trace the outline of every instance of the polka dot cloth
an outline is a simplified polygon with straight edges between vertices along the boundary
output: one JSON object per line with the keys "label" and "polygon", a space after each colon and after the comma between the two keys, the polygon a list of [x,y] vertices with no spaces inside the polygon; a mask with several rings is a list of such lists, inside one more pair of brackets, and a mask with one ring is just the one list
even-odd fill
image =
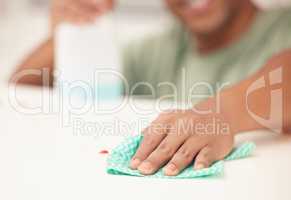
{"label": "polka dot cloth", "polygon": [[[107,173],[115,175],[125,175],[142,177],[157,178],[169,178],[176,179],[189,178],[207,177],[220,175],[224,169],[224,161],[220,161],[216,162],[210,167],[205,169],[199,170],[193,170],[193,164],[184,170],[177,176],[165,176],[161,169],[152,175],[146,176],[141,174],[136,170],[132,170],[128,167],[132,157],[135,153],[143,137],[140,135],[137,136],[131,137],[127,139],[121,144],[114,149],[110,155],[107,161]],[[248,157],[252,153],[255,148],[255,143],[246,143],[235,149],[225,158],[225,161],[233,160]]]}

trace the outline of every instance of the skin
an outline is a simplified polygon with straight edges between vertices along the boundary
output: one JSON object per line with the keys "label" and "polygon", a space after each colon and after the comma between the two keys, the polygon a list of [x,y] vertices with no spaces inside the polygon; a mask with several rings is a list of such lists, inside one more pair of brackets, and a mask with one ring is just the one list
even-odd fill
{"label": "skin", "polygon": [[[262,129],[275,129],[283,133],[289,133],[291,129],[291,93],[290,89],[291,81],[291,51],[286,50],[270,58],[260,71],[232,87],[222,91],[220,95],[220,111],[203,114],[197,111],[206,110],[216,110],[218,104],[215,97],[203,101],[190,110],[176,110],[163,113],[143,132],[144,138],[130,164],[131,169],[137,169],[143,174],[152,174],[162,167],[165,174],[171,176],[176,175],[194,161],[193,168],[200,169],[208,167],[215,161],[224,158],[233,148],[235,135],[241,132]],[[197,40],[200,53],[205,55],[225,47],[237,41],[251,25],[258,11],[249,0],[213,0],[203,12],[189,12],[189,6],[182,0],[165,0],[172,13],[179,18],[184,25]],[[98,5],[92,0],[54,0],[52,11],[52,36],[46,41],[21,64],[15,74],[25,69],[41,69],[46,68],[50,75],[49,87],[53,84],[54,46],[53,33],[58,25],[63,22],[69,22],[81,25],[92,22],[92,20],[113,8],[113,1],[104,0],[103,6]],[[269,73],[282,66],[283,115],[283,128],[278,119],[267,128],[259,124],[248,114],[246,100],[247,90],[252,83],[263,76],[267,77]],[[268,113],[270,99],[268,90],[261,90],[249,99],[248,105],[255,113]],[[207,132],[199,132],[192,126],[186,130],[183,125],[208,124],[214,119],[229,125],[227,131],[223,134],[216,132],[211,134]],[[17,82],[34,85],[44,85],[40,76],[25,76]]]}
{"label": "skin", "polygon": [[212,1],[210,6],[206,10],[201,13],[198,13],[194,11],[189,13],[187,9],[189,7],[184,0],[166,0],[167,5],[170,11],[179,19],[198,41],[198,47],[201,53],[208,53],[224,47],[234,42],[239,39],[242,34],[249,28],[258,10],[249,0],[216,0]]}
{"label": "skin", "polygon": [[[209,114],[203,114],[194,111],[198,111],[207,109],[215,110],[217,105],[216,98],[211,98],[195,106],[195,109],[162,113],[144,132],[144,138],[136,153],[133,157],[130,166],[133,169],[137,169],[143,174],[152,174],[162,167],[166,175],[171,176],[176,175],[195,160],[193,168],[198,169],[207,168],[214,162],[223,158],[232,150],[235,135],[242,132],[266,129],[278,130],[281,133],[290,133],[291,129],[291,90],[290,86],[291,68],[291,50],[276,55],[268,61],[261,71],[232,87],[221,92],[220,113],[213,112]],[[281,67],[282,67],[283,77],[282,83],[283,99],[283,127],[280,126],[280,121],[277,121],[268,128],[261,125],[250,116],[247,111],[247,103],[245,102],[247,91],[251,84],[263,76],[267,78],[270,72]],[[229,130],[226,134],[201,132],[197,132],[197,129],[187,129],[179,128],[181,124],[209,124],[213,119],[217,119],[229,125]],[[248,106],[256,113],[268,113],[268,103],[270,99],[268,90],[261,90],[249,99]],[[233,108],[237,109],[233,113]],[[161,132],[161,127],[164,127]]]}
{"label": "skin", "polygon": [[[284,108],[283,126],[279,132],[289,132],[291,123],[290,114],[287,113],[291,111],[290,100],[290,83],[291,51],[286,51],[270,59],[260,72],[229,89],[225,90],[221,93],[221,111],[218,113],[213,112],[205,115],[195,111],[199,110],[210,109],[215,110],[217,105],[216,98],[211,98],[195,106],[195,109],[162,113],[144,132],[144,138],[130,164],[130,168],[139,170],[143,174],[147,175],[155,173],[158,169],[163,168],[165,175],[172,176],[179,174],[183,169],[191,164],[195,160],[194,165],[194,169],[201,169],[209,167],[212,163],[223,158],[230,153],[233,147],[235,135],[242,132],[261,129],[267,129],[255,121],[248,113],[245,100],[247,90],[254,81],[263,76],[268,76],[269,72],[273,70],[277,67],[282,67],[284,72],[283,89],[285,97],[283,102]],[[236,41],[249,27],[256,15],[257,10],[250,1],[228,0],[218,0],[211,4],[207,12],[197,14],[193,12],[191,15],[187,14],[186,6],[178,0],[167,0],[167,4],[170,10],[179,18],[198,41],[198,47],[201,54],[206,54],[226,46]],[[206,132],[202,133],[198,133],[195,127],[186,130],[180,127],[191,124],[209,124],[213,119],[217,119],[229,125],[229,131],[225,134],[216,133],[209,134]],[[266,92],[261,92],[250,100],[250,105],[255,111],[260,112],[267,113],[268,106],[260,102],[265,102]],[[272,129],[279,129],[280,123],[273,125]],[[233,112],[233,108],[237,108],[237,112]]]}
{"label": "skin", "polygon": [[[51,33],[48,39],[41,44],[24,60],[13,74],[9,82],[16,82],[16,80],[18,84],[26,84],[34,86],[40,86],[53,87],[54,77],[53,78],[54,66],[54,35],[57,28],[59,24],[66,23],[70,23],[81,26],[89,24],[93,22],[100,16],[108,12],[113,9],[114,4],[114,0],[106,0],[102,1],[94,0],[52,0],[51,13]],[[45,71],[48,72],[49,77],[47,82],[44,82],[42,76],[45,74],[41,71],[39,76],[31,75],[27,75],[19,79],[17,75],[25,70],[31,70],[29,69]]]}

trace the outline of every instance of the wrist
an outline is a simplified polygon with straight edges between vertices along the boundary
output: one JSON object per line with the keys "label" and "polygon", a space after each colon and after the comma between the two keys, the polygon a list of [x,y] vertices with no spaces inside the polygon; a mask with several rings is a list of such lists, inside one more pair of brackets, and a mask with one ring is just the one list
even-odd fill
{"label": "wrist", "polygon": [[222,115],[226,118],[232,129],[235,135],[236,134],[243,132],[256,130],[265,128],[255,121],[249,113],[248,110],[249,104],[248,106],[247,97],[247,90],[249,85],[248,82],[246,82],[241,84],[234,87],[228,89],[222,92],[221,95],[220,102],[221,100],[221,115]]}
{"label": "wrist", "polygon": [[195,106],[195,110],[211,110],[211,117],[216,118],[221,122],[228,125],[230,130],[231,134],[235,135],[242,132],[255,130],[263,128],[250,116],[248,112],[248,108],[246,100],[246,95],[247,87],[245,83],[240,85],[227,89],[218,94],[214,97],[200,103]]}

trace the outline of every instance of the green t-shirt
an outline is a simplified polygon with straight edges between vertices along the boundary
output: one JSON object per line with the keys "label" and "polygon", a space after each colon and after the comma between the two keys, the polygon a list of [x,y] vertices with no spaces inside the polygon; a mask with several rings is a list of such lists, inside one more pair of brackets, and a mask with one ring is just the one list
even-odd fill
{"label": "green t-shirt", "polygon": [[[219,87],[232,85],[256,72],[273,55],[287,48],[291,48],[291,10],[287,10],[267,11],[266,12],[260,11],[248,31],[244,33],[240,39],[225,48],[216,51],[206,55],[199,54],[195,47],[195,42],[181,26],[177,24],[164,33],[130,45],[125,49],[124,54],[123,73],[128,82],[133,95],[150,95],[154,89],[154,96],[147,96],[149,97],[156,98],[167,95],[170,97],[177,93],[178,99],[184,101],[191,95],[207,95],[211,92],[217,92],[216,88]],[[194,99],[190,100],[194,103],[200,99]]]}

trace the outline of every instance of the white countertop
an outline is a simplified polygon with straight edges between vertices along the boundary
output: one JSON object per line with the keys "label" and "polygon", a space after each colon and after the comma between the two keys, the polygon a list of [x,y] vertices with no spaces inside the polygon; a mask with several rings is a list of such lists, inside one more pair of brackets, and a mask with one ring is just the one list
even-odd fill
{"label": "white countertop", "polygon": [[[75,200],[106,199],[180,199],[212,199],[235,200],[256,199],[273,200],[277,199],[284,200],[290,200],[291,194],[290,188],[291,172],[291,162],[290,158],[291,148],[291,136],[281,136],[267,132],[249,133],[239,136],[237,142],[249,140],[256,142],[257,148],[253,156],[249,158],[225,163],[225,175],[215,178],[184,180],[163,180],[121,176],[106,175],[105,166],[106,155],[100,155],[99,151],[105,149],[109,150],[123,138],[116,136],[107,137],[93,132],[84,135],[74,132],[74,126],[62,126],[60,122],[61,113],[49,114],[25,115],[14,110],[7,100],[7,90],[2,88],[1,92],[0,103],[1,130],[0,135],[0,156],[1,160],[0,169],[0,199],[11,200],[28,199],[26,200],[65,199]],[[118,118],[130,122],[136,122],[142,118],[152,119],[157,113],[142,116],[137,114],[127,106],[117,113],[110,115],[101,115],[89,113],[78,116],[78,119],[90,126],[93,122],[101,124],[109,123]],[[26,106],[37,105],[39,90],[28,88],[21,88],[18,93],[20,101]],[[138,105],[149,106],[155,103],[148,101],[138,101]]]}
{"label": "white countertop", "polygon": [[[253,141],[257,144],[257,148],[253,156],[249,158],[226,163],[224,176],[215,178],[184,180],[168,180],[150,179],[122,176],[107,175],[105,171],[106,155],[99,155],[99,150],[110,149],[121,140],[121,136],[106,137],[101,131],[96,131],[92,125],[111,123],[117,119],[133,124],[143,119],[152,120],[158,113],[153,113],[149,115],[137,115],[128,105],[113,115],[97,115],[93,113],[87,113],[76,117],[82,125],[86,124],[82,130],[88,129],[86,134],[77,134],[72,124],[62,124],[62,119],[67,119],[68,113],[53,112],[31,115],[20,113],[12,108],[8,100],[7,88],[1,86],[1,82],[5,82],[11,72],[20,61],[37,43],[45,38],[47,30],[46,14],[35,17],[21,17],[18,12],[16,19],[4,19],[0,21],[1,32],[0,63],[1,67],[0,80],[0,117],[1,121],[0,142],[0,200],[61,200],[132,199],[136,200],[163,199],[189,199],[244,200],[248,199],[281,200],[291,200],[290,184],[291,176],[291,137],[279,135],[267,132],[257,132],[240,135],[236,142]],[[21,88],[19,91],[21,96],[20,101],[24,106],[32,107],[40,103],[40,90],[31,88]],[[143,101],[137,103],[143,107],[150,107],[155,102]],[[145,31],[143,26],[131,30],[139,30],[138,34]],[[130,23],[124,26],[126,30],[134,26]],[[59,103],[52,103],[54,109]],[[45,106],[44,112],[49,107]],[[105,106],[110,106],[110,102]]]}

